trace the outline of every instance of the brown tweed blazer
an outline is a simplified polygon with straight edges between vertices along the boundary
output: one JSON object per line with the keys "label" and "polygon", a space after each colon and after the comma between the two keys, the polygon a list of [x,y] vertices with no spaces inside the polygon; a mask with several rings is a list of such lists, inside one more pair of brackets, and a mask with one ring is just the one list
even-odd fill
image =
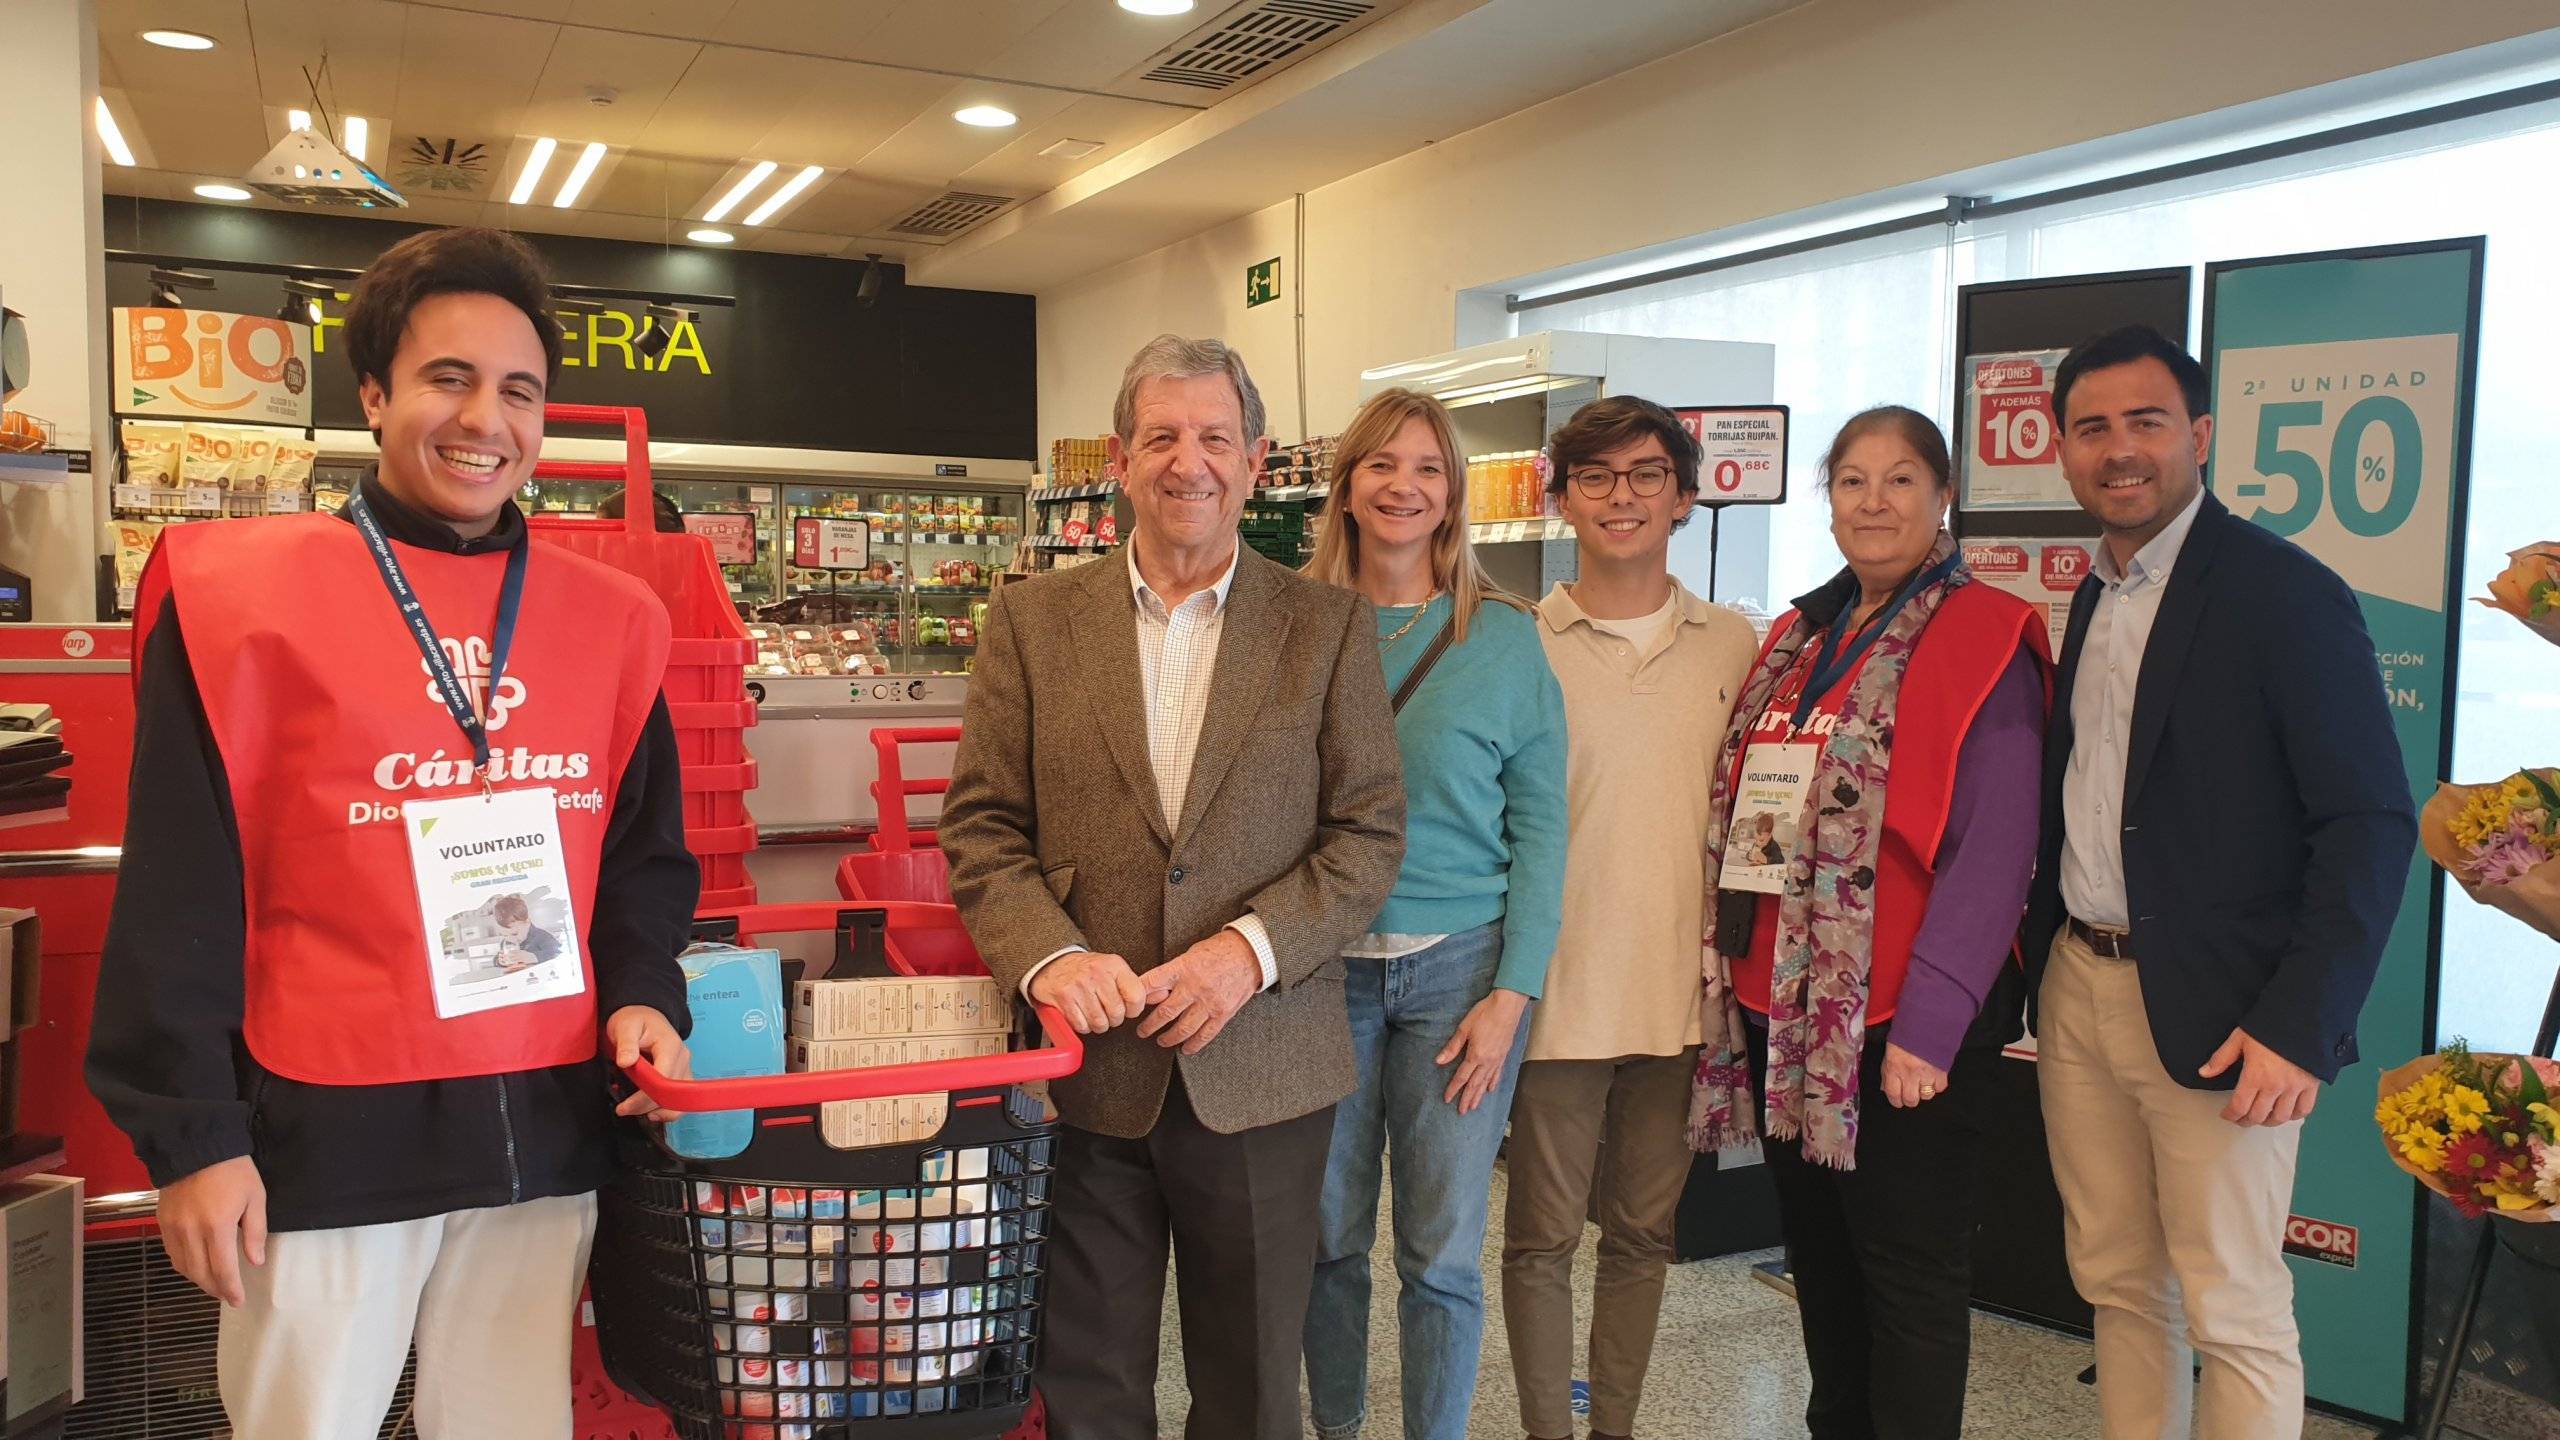
{"label": "brown tweed blazer", "polygon": [[1134,1022],[1088,1040],[1083,1070],[1051,1087],[1063,1119],[1088,1131],[1134,1139],[1155,1126],[1177,1062],[1198,1118],[1221,1134],[1279,1122],[1334,1104],[1356,1086],[1339,951],[1369,928],[1389,893],[1403,857],[1404,800],[1398,750],[1368,603],[1352,592],[1305,578],[1246,549],[1238,560],[1184,814],[1169,833],[1150,764],[1128,554],[999,589],[984,629],[939,833],[960,912],[993,974],[1014,991],[1040,961],[1071,944],[1122,956],[1141,974],[1252,910],[1269,930],[1279,983],[1248,1001],[1214,1042],[1189,1059],[1137,1036]]}

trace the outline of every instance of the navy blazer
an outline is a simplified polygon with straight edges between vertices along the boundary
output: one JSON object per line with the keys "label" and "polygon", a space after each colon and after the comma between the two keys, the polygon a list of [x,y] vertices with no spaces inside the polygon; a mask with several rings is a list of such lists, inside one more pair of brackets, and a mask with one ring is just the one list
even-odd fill
{"label": "navy blazer", "polygon": [[[2138,677],[2120,821],[2133,950],[2154,1040],[2167,1073],[2191,1089],[2231,1089],[2240,1066],[2209,1082],[2198,1072],[2236,1027],[2326,1082],[2358,1058],[2356,1024],[2404,893],[2416,837],[2415,809],[2377,660],[2355,595],[2336,574],[2296,545],[2236,516],[2208,493],[2167,583]],[[2091,575],[2074,596],[2047,739],[2041,845],[2023,938],[2032,996],[2038,991],[2051,942],[2066,919],[2060,884],[2074,679],[2101,584]]]}

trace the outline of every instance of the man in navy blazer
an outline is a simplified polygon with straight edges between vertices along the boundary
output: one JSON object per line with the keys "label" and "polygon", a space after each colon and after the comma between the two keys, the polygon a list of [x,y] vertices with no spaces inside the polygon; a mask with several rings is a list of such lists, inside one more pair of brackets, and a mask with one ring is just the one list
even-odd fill
{"label": "man in navy blazer", "polygon": [[2041,1092],[2075,1286],[2094,1307],[2101,1406],[2107,1440],[2186,1436],[2191,1417],[2204,1440],[2292,1440],[2302,1431],[2304,1392],[2290,1276],[2281,1253],[2301,1132],[2321,1087],[2357,1058],[2356,1025],[2399,905],[2416,836],[2414,810],[2376,656],[2350,587],[2301,548],[2233,515],[2200,486],[2213,428],[2203,367],[2156,331],[2136,326],[2084,343],[2057,368],[2054,400],[2064,469],[2076,499],[2106,532],[2090,576],[2075,594],[2048,737],[2041,855],[2024,937],[2037,1013]]}

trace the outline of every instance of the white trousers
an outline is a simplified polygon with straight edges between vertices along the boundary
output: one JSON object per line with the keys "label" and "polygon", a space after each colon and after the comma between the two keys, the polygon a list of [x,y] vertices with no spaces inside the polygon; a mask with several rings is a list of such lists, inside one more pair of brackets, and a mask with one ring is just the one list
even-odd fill
{"label": "white trousers", "polygon": [[419,1355],[413,1415],[422,1440],[568,1440],[572,1427],[569,1363],[574,1314],[596,1225],[596,1197],[586,1194],[381,1225],[274,1235],[263,1267],[242,1266],[247,1306],[221,1312],[219,1385],[237,1440],[368,1440],[380,1431],[413,1339]]}
{"label": "white trousers", "polygon": [[[2236,1440],[2300,1440],[2306,1418],[2292,1276],[2281,1253],[2303,1125],[2242,1128],[2220,1118],[2229,1093],[2188,1089],[2169,1076],[2158,1056],[2134,962],[2104,959],[2066,931],[2055,942],[2042,988],[2038,1067],[2044,1121],[2066,1219],[2066,1252],[2076,1289],[2093,1306],[2100,1406],[2106,1440],[2188,1440]],[[2192,1378],[2192,1356],[2202,1360],[2201,1394]]]}

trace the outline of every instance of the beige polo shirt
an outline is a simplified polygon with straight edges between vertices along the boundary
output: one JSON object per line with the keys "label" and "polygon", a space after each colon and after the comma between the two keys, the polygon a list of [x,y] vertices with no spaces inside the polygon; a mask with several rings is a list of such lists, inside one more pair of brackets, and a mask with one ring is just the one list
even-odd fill
{"label": "beige polo shirt", "polygon": [[1569,836],[1562,927],[1526,1052],[1531,1061],[1675,1054],[1699,1041],[1709,791],[1712,769],[1735,700],[1758,648],[1752,628],[1739,614],[1692,596],[1672,581],[1676,620],[1644,646],[1596,626],[1560,584],[1538,606],[1545,652],[1562,689],[1567,717]]}

